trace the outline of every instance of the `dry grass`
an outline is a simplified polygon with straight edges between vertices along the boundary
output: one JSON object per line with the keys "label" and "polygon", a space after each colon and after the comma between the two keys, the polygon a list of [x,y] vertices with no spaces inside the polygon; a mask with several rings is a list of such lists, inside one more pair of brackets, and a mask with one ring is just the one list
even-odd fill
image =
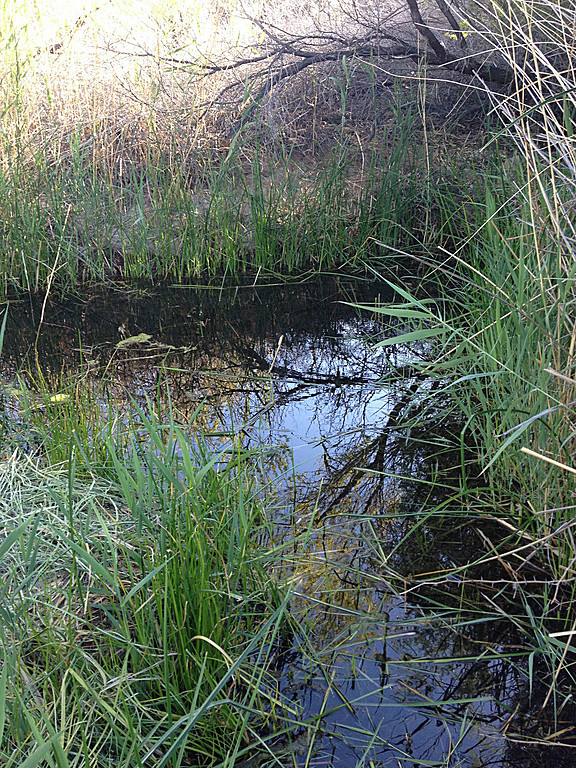
{"label": "dry grass", "polygon": [[[80,7],[72,2],[23,3],[16,13],[9,2],[4,5],[5,24],[12,32],[0,53],[4,102],[10,105],[3,116],[4,142],[0,162],[12,164],[14,144],[32,162],[42,152],[58,164],[71,159],[80,150],[88,161],[109,169],[109,181],[125,178],[154,161],[172,161],[193,174],[199,151],[215,162],[230,149],[231,133],[243,101],[251,98],[250,68],[226,69],[226,63],[255,54],[263,41],[263,32],[243,14],[257,11],[261,3],[155,2],[99,3],[93,0]],[[259,119],[269,138],[285,138],[293,145],[322,154],[331,148],[343,125],[352,141],[363,143],[378,128],[396,119],[393,108],[411,109],[422,81],[416,67],[371,68],[363,64],[347,64],[348,70],[329,62],[303,73],[276,88],[264,106]],[[322,11],[305,13],[290,4],[267,4],[267,20],[286,26],[294,34],[324,24],[344,37],[357,24],[378,23],[336,3]],[[223,71],[204,77],[200,69],[207,64],[224,66]],[[401,26],[399,7],[393,6],[385,19]],[[398,74],[408,77],[397,93],[393,80]],[[442,92],[433,99],[440,103],[448,97]],[[221,93],[235,84],[240,90]],[[438,91],[440,80],[431,89]],[[452,107],[455,94],[450,91]]]}
{"label": "dry grass", "polygon": [[[85,280],[112,277],[184,278],[208,273],[268,269],[321,268],[350,263],[366,256],[370,238],[411,239],[412,221],[425,222],[417,234],[425,240],[440,236],[426,210],[433,185],[428,177],[439,170],[424,148],[431,135],[418,132],[433,113],[441,123],[453,117],[437,93],[433,100],[440,108],[434,114],[417,94],[422,80],[416,67],[400,86],[395,75],[409,75],[405,65],[392,74],[363,61],[325,62],[277,85],[261,102],[240,133],[236,131],[243,106],[253,103],[260,81],[250,79],[259,65],[230,68],[229,63],[267,49],[261,29],[243,14],[265,10],[267,21],[288,27],[294,33],[328,27],[341,37],[369,22],[336,2],[325,19],[322,8],[301,9],[280,3],[249,7],[240,3],[168,2],[49,4],[3,5],[7,34],[0,49],[0,95],[7,107],[0,117],[1,228],[5,245],[2,261],[3,288],[38,290],[52,285],[73,286]],[[443,180],[452,173],[453,156],[439,173]],[[207,76],[205,66],[223,68]]]}

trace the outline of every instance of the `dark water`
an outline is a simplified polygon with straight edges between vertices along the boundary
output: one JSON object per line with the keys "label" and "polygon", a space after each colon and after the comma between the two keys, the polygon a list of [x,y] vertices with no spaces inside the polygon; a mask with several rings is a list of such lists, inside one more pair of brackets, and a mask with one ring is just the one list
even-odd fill
{"label": "dark water", "polygon": [[[432,608],[439,592],[410,589],[401,576],[430,572],[465,559],[478,543],[469,527],[424,517],[442,493],[428,483],[441,460],[450,465],[450,453],[437,435],[433,447],[422,425],[433,424],[443,411],[442,383],[422,378],[414,364],[426,357],[427,348],[375,347],[374,342],[397,331],[383,326],[377,314],[354,310],[346,301],[390,300],[380,287],[332,280],[290,286],[144,289],[131,286],[111,292],[96,291],[66,305],[31,297],[10,306],[0,373],[6,384],[27,364],[39,367],[47,379],[82,369],[96,381],[105,373],[119,398],[126,389],[142,402],[169,390],[173,407],[205,431],[218,435],[233,429],[248,452],[255,448],[262,479],[267,484],[279,542],[297,542],[299,535],[308,530],[304,566],[287,558],[284,576],[290,574],[296,593],[291,608],[309,627],[318,665],[295,644],[278,662],[285,695],[299,703],[305,717],[324,711],[322,739],[304,727],[291,746],[299,766],[514,766],[573,765],[571,752],[545,751],[511,737],[538,707],[536,691],[530,693],[521,670],[526,664],[508,627],[483,623],[478,612],[456,627],[452,617]],[[461,585],[447,577],[443,595],[457,599]],[[288,744],[280,738],[274,748],[279,761]]]}

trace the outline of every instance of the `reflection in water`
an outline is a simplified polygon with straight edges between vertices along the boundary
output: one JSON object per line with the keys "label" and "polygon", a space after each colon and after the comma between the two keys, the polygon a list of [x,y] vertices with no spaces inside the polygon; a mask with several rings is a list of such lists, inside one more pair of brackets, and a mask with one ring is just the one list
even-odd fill
{"label": "reflection in water", "polygon": [[[308,625],[319,666],[297,648],[287,650],[280,666],[285,693],[304,704],[306,713],[325,711],[326,737],[312,744],[308,735],[292,747],[302,753],[301,765],[370,766],[531,766],[531,756],[501,734],[513,712],[528,709],[528,693],[519,672],[507,663],[515,644],[480,622],[457,628],[437,617],[433,622],[426,613],[426,602],[434,609],[434,594],[407,595],[400,587],[403,574],[422,572],[445,559],[458,558],[469,543],[457,536],[441,546],[437,524],[418,516],[434,500],[432,491],[418,480],[426,476],[431,446],[419,440],[416,427],[441,412],[441,386],[422,377],[413,364],[427,349],[375,348],[368,342],[398,330],[382,327],[381,316],[360,315],[343,300],[390,299],[373,286],[344,285],[336,280],[297,286],[219,289],[168,288],[91,294],[77,302],[61,305],[32,298],[11,306],[0,373],[7,388],[27,361],[56,382],[62,370],[79,371],[96,383],[106,376],[109,389],[119,401],[128,391],[146,408],[146,398],[167,397],[180,418],[218,439],[232,428],[246,450],[255,452],[275,516],[278,542],[287,545],[284,576],[289,575],[296,591],[291,608]],[[302,532],[308,532],[304,546],[299,543]],[[438,540],[430,558],[430,541]]]}

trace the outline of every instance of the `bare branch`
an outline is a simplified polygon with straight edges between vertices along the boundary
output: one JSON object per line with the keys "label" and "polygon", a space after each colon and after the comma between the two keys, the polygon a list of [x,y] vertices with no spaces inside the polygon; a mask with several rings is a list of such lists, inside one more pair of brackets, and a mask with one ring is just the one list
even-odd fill
{"label": "bare branch", "polygon": [[[307,29],[294,31],[282,29],[273,19],[252,16],[244,10],[244,18],[263,35],[259,43],[252,42],[244,51],[235,51],[228,57],[222,52],[212,62],[204,55],[194,59],[172,55],[162,56],[142,49],[126,50],[126,42],[120,50],[109,48],[117,54],[143,57],[154,57],[155,61],[200,78],[236,73],[234,82],[223,82],[210,103],[214,106],[221,106],[224,95],[228,107],[233,93],[242,114],[233,127],[234,133],[251,120],[255,112],[280,84],[294,78],[308,68],[347,61],[363,61],[367,67],[381,66],[387,61],[405,59],[469,76],[477,76],[487,83],[507,84],[513,80],[513,71],[490,60],[490,53],[468,49],[465,55],[457,53],[451,40],[443,41],[432,25],[424,20],[417,0],[399,0],[383,18],[377,1],[361,8],[352,0],[352,9],[341,8],[342,15],[348,21],[323,30],[320,18],[311,19]],[[438,17],[443,16],[455,34],[447,36],[456,40],[460,48],[468,48],[465,36],[447,0],[436,0]],[[426,45],[418,45],[418,34],[426,41]]]}
{"label": "bare branch", "polygon": [[442,64],[448,60],[448,55],[444,46],[439,41],[429,27],[424,23],[416,0],[406,0],[414,26],[421,35],[427,40],[437,57],[440,64]]}
{"label": "bare branch", "polygon": [[435,0],[440,10],[447,20],[456,34],[457,39],[459,39],[461,48],[466,48],[466,38],[459,24],[445,0]]}

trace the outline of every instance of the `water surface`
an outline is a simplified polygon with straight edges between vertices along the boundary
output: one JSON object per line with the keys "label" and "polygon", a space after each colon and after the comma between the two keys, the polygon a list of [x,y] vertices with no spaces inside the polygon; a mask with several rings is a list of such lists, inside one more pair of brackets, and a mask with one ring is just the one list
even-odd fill
{"label": "water surface", "polygon": [[[288,558],[281,578],[291,577],[296,592],[290,608],[308,628],[320,666],[313,664],[296,641],[277,664],[284,693],[302,706],[304,717],[325,711],[323,738],[305,728],[292,745],[298,765],[333,766],[528,766],[549,764],[541,754],[503,736],[512,713],[529,713],[533,705],[522,674],[508,663],[515,642],[502,629],[473,620],[459,627],[434,608],[435,593],[409,590],[409,576],[461,559],[477,544],[469,529],[440,520],[421,521],[443,493],[429,484],[439,453],[413,425],[432,423],[445,409],[441,382],[428,380],[417,367],[430,351],[424,347],[377,346],[378,341],[399,331],[383,324],[379,314],[354,309],[349,302],[390,301],[382,286],[332,280],[262,287],[128,287],[119,291],[95,291],[66,304],[32,296],[10,305],[1,370],[5,391],[27,367],[42,371],[47,380],[80,371],[97,382],[104,374],[119,400],[128,392],[145,407],[148,399],[169,397],[179,416],[218,441],[232,430],[254,459],[266,488],[279,543],[294,542],[294,557]],[[299,536],[308,530],[305,560],[296,565]],[[281,738],[275,748],[280,763],[294,766],[294,759],[281,757],[288,746]],[[445,589],[458,596],[457,579]],[[556,755],[554,765],[562,766],[563,755]]]}

